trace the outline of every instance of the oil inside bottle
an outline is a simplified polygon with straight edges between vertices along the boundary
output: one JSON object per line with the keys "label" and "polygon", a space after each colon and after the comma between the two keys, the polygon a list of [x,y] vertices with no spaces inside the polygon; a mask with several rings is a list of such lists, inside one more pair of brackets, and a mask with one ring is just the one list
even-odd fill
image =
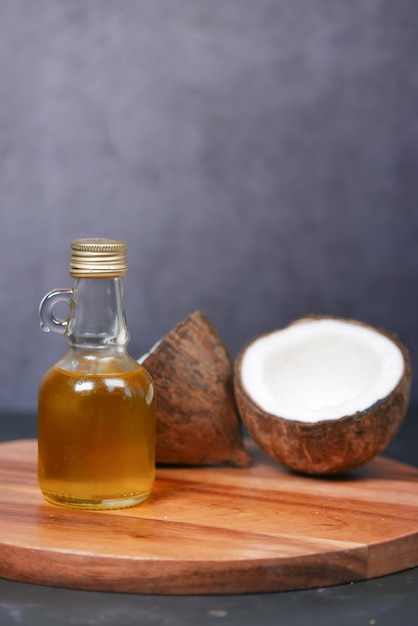
{"label": "oil inside bottle", "polygon": [[105,509],[128,507],[140,503],[148,497],[154,481],[155,469],[155,445],[149,442],[155,443],[155,405],[154,390],[151,379],[145,369],[135,363],[135,370],[123,371],[110,359],[92,360],[94,373],[89,372],[89,359],[85,357],[83,366],[71,371],[59,368],[59,362],[46,373],[40,386],[38,414],[38,478],[40,487],[46,499],[54,503],[78,508]]}

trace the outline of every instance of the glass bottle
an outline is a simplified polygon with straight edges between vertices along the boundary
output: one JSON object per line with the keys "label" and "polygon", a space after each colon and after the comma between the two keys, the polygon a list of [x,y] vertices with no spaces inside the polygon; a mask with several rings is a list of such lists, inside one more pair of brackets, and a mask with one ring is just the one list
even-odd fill
{"label": "glass bottle", "polygon": [[[38,480],[41,491],[47,500],[59,505],[87,509],[108,509],[134,506],[147,498],[151,491],[155,475],[155,440],[156,420],[154,387],[150,375],[128,353],[126,348],[129,338],[124,309],[122,277],[126,274],[126,243],[107,239],[80,239],[72,242],[72,254],[70,274],[75,280],[73,289],[57,289],[47,294],[39,305],[42,330],[65,333],[69,345],[67,353],[43,377],[39,390],[38,413]],[[56,304],[63,301],[70,306],[70,316],[66,320],[55,317],[53,311]]]}

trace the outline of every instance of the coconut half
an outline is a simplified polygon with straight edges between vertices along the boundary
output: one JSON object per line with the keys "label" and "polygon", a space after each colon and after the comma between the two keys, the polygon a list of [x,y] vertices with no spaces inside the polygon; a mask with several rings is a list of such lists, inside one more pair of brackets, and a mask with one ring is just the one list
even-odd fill
{"label": "coconut half", "polygon": [[287,327],[264,335],[247,344],[237,357],[234,370],[235,394],[240,415],[253,439],[268,455],[291,469],[308,474],[330,474],[348,471],[367,462],[384,450],[395,435],[407,411],[411,378],[411,367],[408,351],[398,338],[386,332],[353,320],[314,316],[295,321]]}
{"label": "coconut half", "polygon": [[139,360],[152,376],[157,396],[157,429],[156,458],[158,463],[189,465],[206,465],[221,464],[243,467],[250,465],[252,458],[243,447],[242,425],[236,406],[233,389],[233,364],[222,340],[207,318],[199,311],[195,311],[174,328],[146,354]]}

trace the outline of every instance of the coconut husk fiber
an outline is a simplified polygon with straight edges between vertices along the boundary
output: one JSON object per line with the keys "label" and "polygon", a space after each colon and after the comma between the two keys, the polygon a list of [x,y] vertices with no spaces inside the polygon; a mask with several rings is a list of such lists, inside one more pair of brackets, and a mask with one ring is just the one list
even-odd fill
{"label": "coconut husk fiber", "polygon": [[233,365],[223,342],[211,323],[200,311],[195,311],[168,333],[141,361],[153,378],[157,397],[157,428],[156,461],[161,464],[190,465],[206,465],[221,464],[244,467],[251,463],[251,456],[244,450],[240,417],[237,411],[233,389]]}

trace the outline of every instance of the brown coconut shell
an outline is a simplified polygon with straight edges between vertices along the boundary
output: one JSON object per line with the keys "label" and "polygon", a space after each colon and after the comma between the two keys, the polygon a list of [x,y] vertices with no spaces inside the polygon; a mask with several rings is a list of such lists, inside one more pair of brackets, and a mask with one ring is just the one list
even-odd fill
{"label": "brown coconut shell", "polygon": [[[235,394],[240,415],[251,436],[261,449],[272,458],[287,467],[301,473],[313,475],[326,475],[346,472],[366,463],[382,452],[395,436],[404,418],[408,406],[411,381],[411,364],[408,350],[397,336],[354,320],[335,318],[334,319],[360,325],[381,333],[395,343],[401,351],[404,359],[404,371],[396,387],[385,397],[379,400],[370,408],[342,418],[311,423],[291,420],[264,412],[252,399],[242,384],[241,375],[241,365],[246,350],[253,342],[248,343],[241,351],[236,359],[234,371],[234,382]],[[312,315],[292,323],[298,323],[312,319],[326,319],[322,316]]]}
{"label": "brown coconut shell", "polygon": [[200,311],[196,311],[175,327],[142,362],[144,366],[152,376],[156,390],[157,400],[157,432],[156,455],[157,463],[189,465],[223,464],[244,467],[251,463],[251,456],[243,449],[242,426],[236,406],[233,390],[233,364],[220,337],[208,320]]}

